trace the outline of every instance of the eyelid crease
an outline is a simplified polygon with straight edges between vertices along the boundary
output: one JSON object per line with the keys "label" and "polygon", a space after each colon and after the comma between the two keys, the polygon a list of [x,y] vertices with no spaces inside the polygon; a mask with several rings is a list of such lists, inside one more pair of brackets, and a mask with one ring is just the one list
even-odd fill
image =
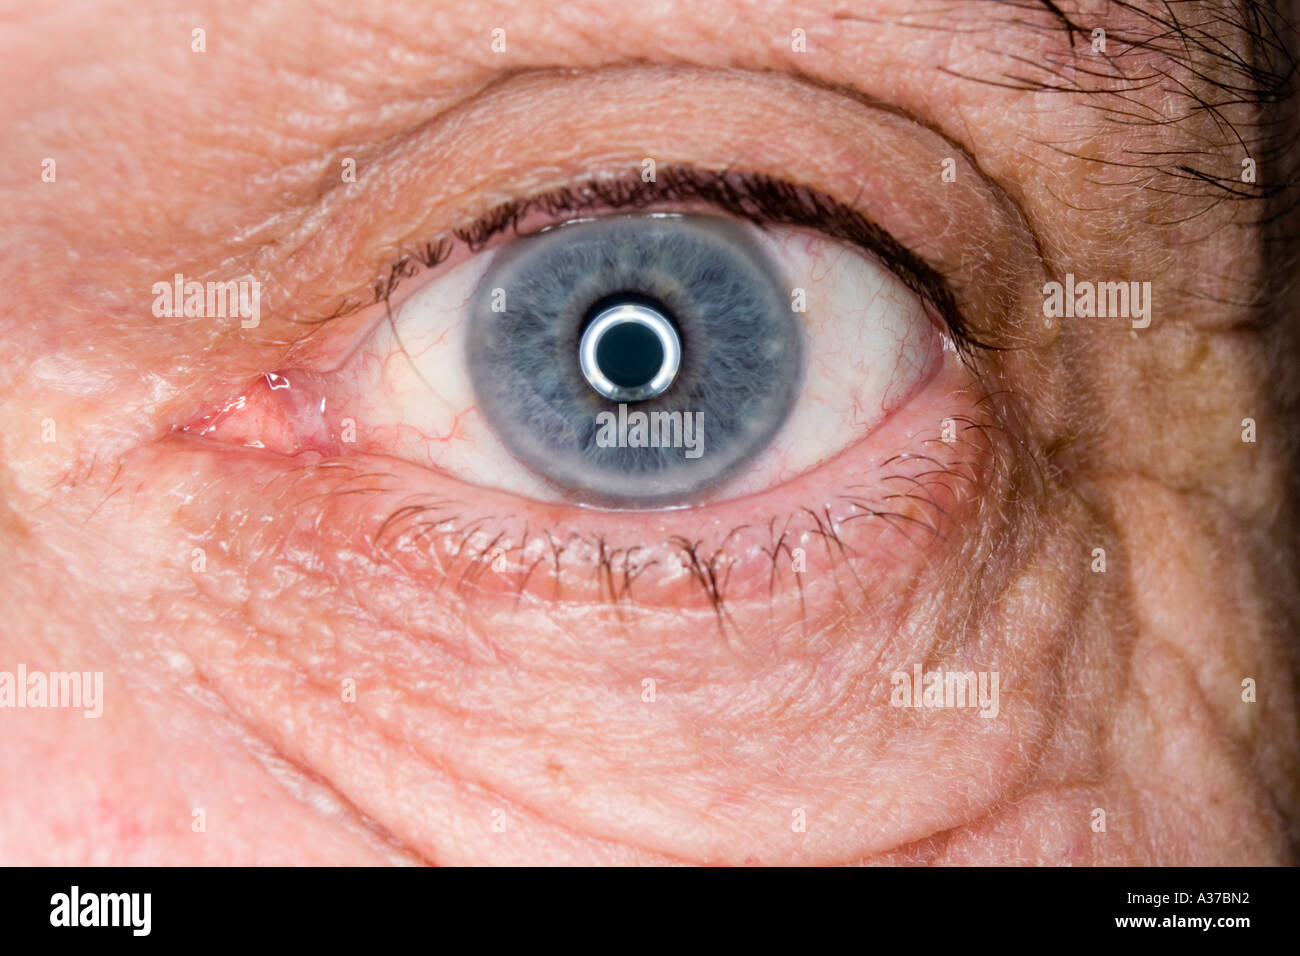
{"label": "eyelid crease", "polygon": [[540,212],[551,218],[571,217],[598,209],[611,212],[640,209],[664,203],[698,201],[741,218],[760,228],[773,225],[813,228],[824,235],[847,242],[870,254],[937,312],[960,355],[967,360],[975,349],[994,350],[998,347],[979,340],[968,323],[946,278],[878,225],[848,205],[825,193],[765,174],[732,170],[706,170],[684,165],[661,166],[654,181],[644,181],[637,172],[593,177],[575,186],[559,187],[533,196],[501,203],[464,227],[458,227],[396,260],[372,286],[373,303],[346,303],[326,321],[378,302],[388,303],[402,280],[444,262],[452,253],[452,237],[472,252],[480,251],[494,236],[510,233],[521,237],[520,224],[531,213]]}

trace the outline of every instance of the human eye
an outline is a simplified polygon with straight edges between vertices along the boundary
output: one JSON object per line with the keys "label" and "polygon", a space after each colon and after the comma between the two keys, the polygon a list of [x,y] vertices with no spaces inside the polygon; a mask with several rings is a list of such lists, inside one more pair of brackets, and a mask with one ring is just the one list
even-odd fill
{"label": "human eye", "polygon": [[434,265],[437,276],[394,307],[391,288],[364,340],[332,370],[278,368],[251,384],[255,397],[222,404],[248,413],[206,416],[190,428],[201,435],[267,435],[281,453],[390,453],[462,480],[540,499],[629,508],[687,505],[757,491],[794,479],[863,437],[937,371],[963,329],[945,324],[929,301],[881,261],[884,254],[906,259],[913,287],[928,270],[896,246],[889,247],[855,212],[834,200],[769,178],[668,168],[662,184],[607,179],[525,200],[484,220],[511,223],[511,236],[492,246],[480,225],[431,244],[459,261]]}
{"label": "human eye", "polygon": [[796,581],[809,561],[841,564],[943,539],[953,503],[968,499],[990,447],[977,418],[981,392],[972,374],[978,343],[942,275],[850,205],[824,193],[772,175],[668,166],[652,181],[618,171],[504,204],[423,244],[424,255],[398,259],[347,341],[303,362],[270,368],[183,429],[201,440],[254,446],[296,462],[398,461],[421,468],[421,477],[370,529],[373,542],[455,559],[478,585],[544,593],[586,568],[584,587],[621,599],[639,598],[680,601],[684,576],[710,604]]}

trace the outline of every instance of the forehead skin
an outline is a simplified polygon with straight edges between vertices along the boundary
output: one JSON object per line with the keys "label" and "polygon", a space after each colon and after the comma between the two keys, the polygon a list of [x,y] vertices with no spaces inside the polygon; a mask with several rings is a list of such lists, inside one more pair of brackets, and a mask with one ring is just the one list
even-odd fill
{"label": "forehead skin", "polygon": [[[247,6],[213,2],[174,12],[164,3],[16,5],[4,16],[0,45],[7,95],[0,103],[0,244],[0,454],[5,500],[0,532],[30,562],[26,514],[64,473],[167,428],[162,414],[195,377],[195,354],[212,352],[206,375],[235,377],[255,361],[226,351],[213,329],[157,328],[140,292],[169,274],[259,277],[270,291],[272,334],[257,345],[261,365],[293,345],[288,319],[332,312],[426,232],[430,209],[482,206],[472,175],[489,157],[428,152],[422,135],[521,75],[562,90],[569,70],[593,71],[624,64],[785,74],[903,114],[942,137],[1019,210],[1049,275],[1147,280],[1155,287],[1155,322],[1140,332],[1078,323],[1061,329],[1052,387],[1031,411],[1059,441],[1046,456],[1122,541],[1132,602],[1114,617],[1154,647],[1133,680],[1196,682],[1209,702],[1176,718],[1224,738],[1282,816],[1294,807],[1294,714],[1288,704],[1244,718],[1233,704],[1240,675],[1291,664],[1279,638],[1295,620],[1286,414],[1293,386],[1269,364],[1290,331],[1267,338],[1251,324],[1289,306],[1258,304],[1275,268],[1264,200],[1225,197],[1246,156],[1259,156],[1261,181],[1286,175],[1277,124],[1294,122],[1294,105],[1222,92],[1244,82],[1228,51],[1252,45],[1221,3],[1176,5],[1187,34],[1169,34],[1163,4],[935,2],[793,3],[448,3],[322,4],[283,0]],[[363,821],[342,836],[315,818],[296,828],[292,840],[321,843],[321,859],[403,855]],[[72,459],[32,449],[31,395],[42,396],[41,412],[83,423]],[[388,203],[355,209],[338,180],[342,159],[390,171]],[[762,101],[733,104],[753,116],[750,152],[763,157],[776,134],[797,142],[799,129],[767,130]],[[550,158],[508,138],[495,144],[548,185]],[[76,641],[77,627],[29,617],[23,640]],[[573,115],[571,139],[598,151],[606,117]],[[332,800],[309,767],[286,771],[303,802]],[[1119,730],[1115,750],[1137,762],[1149,756],[1136,729]],[[936,176],[918,171],[918,202],[943,202]],[[1239,422],[1249,416],[1269,438],[1243,452]],[[665,129],[697,106],[668,98],[661,105]],[[383,767],[388,787],[412,786],[409,766]],[[91,732],[80,724],[67,730],[66,750],[91,746]],[[1089,51],[1094,27],[1107,31],[1110,56],[1103,61]],[[6,584],[14,601],[39,588],[17,573]],[[554,843],[587,860],[596,853],[568,834]],[[58,161],[58,188],[39,183],[43,158]],[[40,760],[36,737],[12,750],[11,759]],[[233,752],[250,731],[234,719],[224,739]],[[629,844],[612,859],[659,859]],[[356,818],[344,799],[321,820]],[[1017,826],[1013,813],[986,832],[999,837]],[[204,30],[205,53],[191,50],[193,29]],[[804,30],[806,50],[792,50],[792,30]],[[505,30],[505,50],[493,50],[494,29]],[[25,647],[10,622],[10,647]]]}

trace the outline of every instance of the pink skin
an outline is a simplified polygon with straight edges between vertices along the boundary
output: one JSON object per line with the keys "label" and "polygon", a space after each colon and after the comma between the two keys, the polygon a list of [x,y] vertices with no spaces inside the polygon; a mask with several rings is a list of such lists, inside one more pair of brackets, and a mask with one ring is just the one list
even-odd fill
{"label": "pink skin", "polygon": [[[1082,98],[1054,103],[936,71],[996,76],[1003,48],[1041,62],[1055,32],[1012,33],[939,4],[933,31],[897,23],[910,4],[871,3],[872,22],[836,18],[825,4],[739,4],[724,28],[692,6],[424,4],[324,18],[288,0],[233,13],[218,4],[183,22],[146,1],[110,17],[65,5],[0,34],[0,61],[28,78],[3,107],[7,266],[0,273],[0,553],[4,558],[0,669],[103,671],[105,712],[0,709],[0,859],[10,863],[751,862],[1255,863],[1289,861],[1295,831],[1296,711],[1283,621],[1294,614],[1280,421],[1271,416],[1262,340],[1230,331],[1260,280],[1259,238],[1227,203],[1185,222],[1201,204],[1154,190],[1098,192],[1109,169],[1043,145],[1067,139],[1081,156],[1182,144],[1174,127],[1100,130]],[[335,372],[374,328],[375,307],[310,325],[364,294],[397,256],[499,204],[602,170],[637,168],[644,156],[708,168],[745,168],[807,184],[853,204],[946,275],[970,324],[1017,349],[980,355],[978,375],[947,353],[898,408],[828,462],[783,483],[674,510],[632,515],[527,499],[402,459],[376,435],[343,449],[311,410],[362,401]],[[1141,332],[1116,319],[1043,321],[1041,284],[1063,274],[1152,280],[1159,318]],[[266,288],[261,324],[153,317],[151,286],[177,272],[208,279],[256,275]],[[918,666],[999,673],[999,712],[891,707],[894,674]],[[244,390],[270,371],[298,380],[293,396]],[[807,30],[809,53],[790,51],[791,27]],[[1238,440],[1243,417],[1258,420],[1259,442]],[[192,27],[206,28],[207,53],[190,52]],[[398,303],[438,275],[405,279]],[[39,180],[44,156],[58,160],[57,182]],[[492,27],[507,28],[507,52],[491,51]],[[1242,702],[1242,679],[1258,681],[1258,702]],[[212,419],[238,393],[250,403]]]}

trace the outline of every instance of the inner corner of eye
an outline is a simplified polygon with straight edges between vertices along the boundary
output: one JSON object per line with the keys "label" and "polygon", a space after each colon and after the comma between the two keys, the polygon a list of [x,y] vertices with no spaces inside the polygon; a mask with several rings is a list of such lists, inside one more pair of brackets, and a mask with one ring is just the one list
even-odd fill
{"label": "inner corner of eye", "polygon": [[458,435],[463,441],[426,441],[418,452],[428,464],[465,480],[529,497],[619,508],[655,508],[687,504],[742,485],[749,491],[782,481],[834,456],[878,422],[923,373],[930,341],[920,330],[930,322],[920,299],[878,262],[831,237],[782,226],[759,229],[747,222],[709,215],[656,215],[640,213],[595,217],[509,241],[431,282],[403,306],[393,322],[394,349],[403,353],[410,380],[384,382],[401,407],[382,412],[424,436]]}

